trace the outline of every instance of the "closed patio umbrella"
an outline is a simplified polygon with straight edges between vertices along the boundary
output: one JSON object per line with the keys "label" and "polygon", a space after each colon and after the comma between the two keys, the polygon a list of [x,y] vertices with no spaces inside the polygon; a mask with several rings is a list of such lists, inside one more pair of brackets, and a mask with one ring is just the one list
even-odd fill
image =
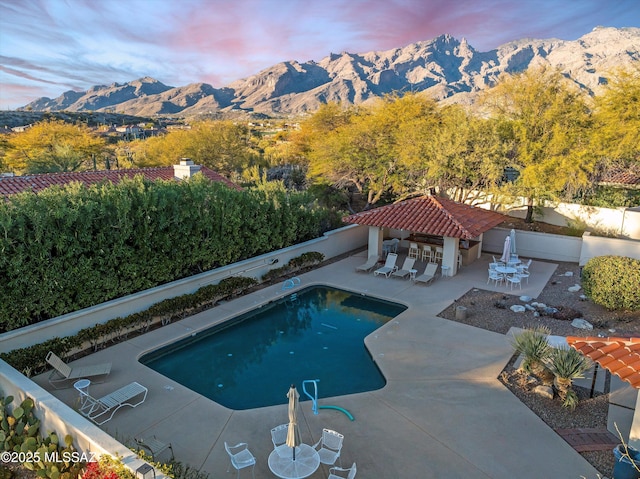
{"label": "closed patio umbrella", "polygon": [[510,258],[510,245],[511,241],[510,240],[510,236],[506,236],[503,250],[503,254],[500,260],[506,264],[509,262]]}
{"label": "closed patio umbrella", "polygon": [[297,424],[297,410],[299,399],[299,394],[296,389],[295,385],[292,384],[287,395],[289,400],[288,407],[288,411],[289,421],[286,441],[286,445],[292,448],[293,454],[293,460],[295,461],[296,448],[300,443],[299,434]]}
{"label": "closed patio umbrella", "polygon": [[511,255],[515,255],[517,253],[516,246],[516,233],[515,229],[511,229],[510,234],[510,251]]}

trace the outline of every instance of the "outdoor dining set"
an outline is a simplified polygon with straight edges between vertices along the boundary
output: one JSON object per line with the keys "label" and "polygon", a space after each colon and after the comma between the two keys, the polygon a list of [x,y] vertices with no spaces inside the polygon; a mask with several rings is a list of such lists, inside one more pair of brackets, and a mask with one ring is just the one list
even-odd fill
{"label": "outdoor dining set", "polygon": [[[301,479],[312,475],[319,467],[321,463],[330,466],[328,479],[354,479],[357,471],[355,462],[348,468],[343,468],[341,462],[341,452],[344,438],[342,434],[327,428],[323,429],[321,438],[313,445],[304,444],[300,440],[297,422],[297,410],[299,398],[296,388],[292,385],[287,396],[289,400],[288,408],[289,422],[275,427],[271,429],[271,439],[274,447],[268,458],[268,466],[272,473],[281,479]],[[231,446],[225,441],[225,449],[230,459],[230,465],[227,472],[233,467],[239,475],[241,469],[252,467],[252,474],[256,464],[256,458],[250,450],[247,443],[241,443]]]}
{"label": "outdoor dining set", "polygon": [[522,288],[522,280],[526,279],[527,283],[530,275],[529,268],[532,262],[531,258],[525,262],[521,260],[515,255],[511,255],[508,261],[506,262],[499,260],[493,257],[493,262],[489,263],[488,276],[487,283],[493,282],[496,286],[501,283],[505,282],[505,285],[510,285],[512,290],[515,284]]}

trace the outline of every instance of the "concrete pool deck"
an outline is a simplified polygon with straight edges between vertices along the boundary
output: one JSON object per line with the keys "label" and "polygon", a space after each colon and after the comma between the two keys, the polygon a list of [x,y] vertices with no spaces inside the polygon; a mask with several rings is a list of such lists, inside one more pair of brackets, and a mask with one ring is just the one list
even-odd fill
{"label": "concrete pool deck", "polygon": [[[302,288],[315,284],[333,286],[406,304],[410,308],[366,338],[367,347],[388,381],[385,387],[375,391],[319,400],[320,405],[337,405],[352,412],[355,422],[337,410],[322,409],[314,416],[310,401],[300,402],[299,420],[302,442],[315,444],[325,426],[345,434],[341,460],[343,468],[358,463],[358,478],[448,478],[538,479],[547,477],[596,479],[597,471],[496,379],[513,354],[507,336],[439,318],[437,314],[470,289],[477,288],[513,293],[508,287],[486,284],[488,257],[484,256],[452,278],[439,278],[430,286],[417,285],[410,281],[355,272],[355,267],[367,261],[365,251],[299,276]],[[287,422],[286,386],[283,390],[283,405],[244,411],[232,411],[162,376],[136,361],[142,354],[295,291],[282,291],[281,283],[221,304],[214,308],[101,351],[77,361],[81,365],[111,360],[114,366],[107,382],[91,385],[90,393],[97,398],[135,380],[150,389],[146,402],[135,409],[123,408],[101,428],[122,442],[131,445],[135,436],[153,437],[172,443],[177,460],[208,473],[210,478],[227,477],[228,458],[223,443],[247,442],[257,461],[255,475],[258,479],[275,477],[266,464],[272,448],[270,428]],[[530,280],[512,294],[537,297],[557,269],[554,263],[533,261]],[[62,401],[72,406],[78,397],[75,389],[52,390]],[[322,465],[310,478],[327,478],[328,467]],[[35,378],[36,382],[51,391],[45,374]],[[250,471],[244,469],[240,477],[250,477]]]}

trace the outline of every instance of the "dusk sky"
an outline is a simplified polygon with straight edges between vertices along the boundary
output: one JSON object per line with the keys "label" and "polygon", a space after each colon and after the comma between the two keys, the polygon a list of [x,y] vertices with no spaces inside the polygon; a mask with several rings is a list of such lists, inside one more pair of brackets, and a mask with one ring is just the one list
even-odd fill
{"label": "dusk sky", "polygon": [[489,51],[508,41],[526,38],[575,40],[597,26],[640,27],[640,0],[290,0],[0,0],[0,108],[4,110],[22,106],[42,96],[54,98],[69,90],[85,90],[92,86],[128,82],[148,75],[170,86],[181,86],[204,81],[217,88],[283,61],[318,61],[332,53],[382,51],[433,38],[446,33],[467,41],[476,50]]}

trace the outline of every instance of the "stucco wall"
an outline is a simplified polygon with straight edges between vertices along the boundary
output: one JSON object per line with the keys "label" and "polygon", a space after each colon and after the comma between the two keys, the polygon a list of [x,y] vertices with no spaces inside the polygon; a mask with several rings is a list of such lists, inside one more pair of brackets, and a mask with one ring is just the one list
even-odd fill
{"label": "stucco wall", "polygon": [[[516,230],[516,251],[519,256],[525,258],[542,259],[577,263],[580,258],[582,243],[582,238],[576,237],[566,236]],[[494,228],[484,233],[483,238],[483,252],[495,253],[497,255],[501,255],[503,250],[505,238],[509,235],[510,230],[503,228]]]}

